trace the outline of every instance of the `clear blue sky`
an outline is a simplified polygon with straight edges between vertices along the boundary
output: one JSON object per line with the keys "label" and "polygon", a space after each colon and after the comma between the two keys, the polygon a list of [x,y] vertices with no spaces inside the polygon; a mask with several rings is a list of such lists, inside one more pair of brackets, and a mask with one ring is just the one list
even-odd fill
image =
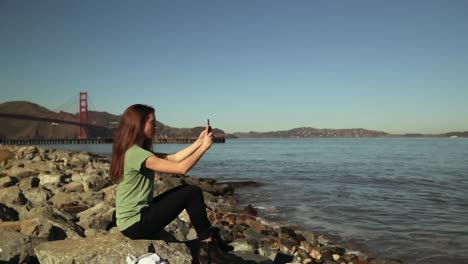
{"label": "clear blue sky", "polygon": [[335,128],[363,128],[394,133],[468,131],[468,0],[367,1],[299,1],[80,1],[30,1],[0,0],[0,102],[22,100],[31,101],[53,110],[85,90],[89,93],[92,110],[121,114],[126,107],[137,102],[155,106],[158,120],[173,127],[191,127],[205,124],[209,116],[214,126],[232,132],[286,130],[298,127]]}

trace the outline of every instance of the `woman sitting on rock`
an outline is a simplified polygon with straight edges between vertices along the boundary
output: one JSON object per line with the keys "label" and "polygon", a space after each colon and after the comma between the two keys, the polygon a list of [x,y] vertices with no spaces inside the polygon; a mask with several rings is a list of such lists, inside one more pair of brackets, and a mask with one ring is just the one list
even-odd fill
{"label": "woman sitting on rock", "polygon": [[219,235],[219,229],[212,227],[207,217],[203,194],[202,190],[198,186],[182,185],[165,192],[153,198],[154,182],[154,171],[172,174],[186,174],[200,159],[211,146],[213,142],[213,134],[207,128],[201,132],[199,137],[194,143],[174,154],[156,153],[152,152],[153,140],[156,128],[155,112],[152,107],[140,104],[136,104],[127,108],[122,116],[115,134],[110,169],[110,176],[113,182],[117,183],[116,196],[116,216],[118,229],[126,236],[133,239],[150,239],[155,234],[159,232],[174,219],[185,209],[189,216],[198,238],[201,242],[201,255],[209,255],[221,262],[224,255],[219,249],[226,252],[229,248]]}

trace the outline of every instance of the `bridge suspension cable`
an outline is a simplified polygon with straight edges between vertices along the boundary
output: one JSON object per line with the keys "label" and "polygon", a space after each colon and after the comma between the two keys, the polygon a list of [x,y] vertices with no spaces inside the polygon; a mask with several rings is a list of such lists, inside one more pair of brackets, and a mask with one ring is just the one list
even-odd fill
{"label": "bridge suspension cable", "polygon": [[[69,107],[70,107],[74,105],[78,102],[79,96],[79,94],[77,94],[71,98],[61,105],[52,109],[52,111],[57,112],[64,110]],[[74,113],[76,110],[76,106],[75,108],[72,113]]]}
{"label": "bridge suspension cable", "polygon": [[97,111],[97,110],[90,97],[88,97],[88,101],[91,107],[87,109],[89,110],[87,111],[91,110],[93,111]]}

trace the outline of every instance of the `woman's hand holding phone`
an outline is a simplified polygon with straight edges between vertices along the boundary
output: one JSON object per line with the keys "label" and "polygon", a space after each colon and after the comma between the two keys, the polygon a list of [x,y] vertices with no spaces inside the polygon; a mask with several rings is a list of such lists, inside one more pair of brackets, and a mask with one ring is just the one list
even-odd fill
{"label": "woman's hand holding phone", "polygon": [[207,124],[208,132],[209,134],[212,130],[211,126],[210,125],[210,121],[211,120],[207,119]]}

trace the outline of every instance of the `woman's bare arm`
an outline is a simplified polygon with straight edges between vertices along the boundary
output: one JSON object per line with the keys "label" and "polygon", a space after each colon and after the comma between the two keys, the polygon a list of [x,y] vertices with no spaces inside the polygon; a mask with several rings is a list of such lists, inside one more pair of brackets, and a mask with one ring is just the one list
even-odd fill
{"label": "woman's bare arm", "polygon": [[175,162],[180,162],[182,161],[191,155],[200,147],[203,142],[203,139],[207,133],[207,128],[200,133],[200,135],[196,141],[189,146],[181,150],[174,154],[159,153],[155,153],[156,156],[160,158]]}
{"label": "woman's bare arm", "polygon": [[211,147],[212,143],[212,133],[207,134],[205,133],[201,144],[197,146],[190,146],[183,150],[173,155],[176,155],[181,152],[184,153],[180,156],[188,155],[179,161],[175,161],[168,158],[172,155],[167,155],[164,160],[164,153],[159,153],[155,155],[148,158],[145,163],[145,166],[149,169],[156,171],[165,173],[178,174],[186,174],[200,159],[207,150]]}

